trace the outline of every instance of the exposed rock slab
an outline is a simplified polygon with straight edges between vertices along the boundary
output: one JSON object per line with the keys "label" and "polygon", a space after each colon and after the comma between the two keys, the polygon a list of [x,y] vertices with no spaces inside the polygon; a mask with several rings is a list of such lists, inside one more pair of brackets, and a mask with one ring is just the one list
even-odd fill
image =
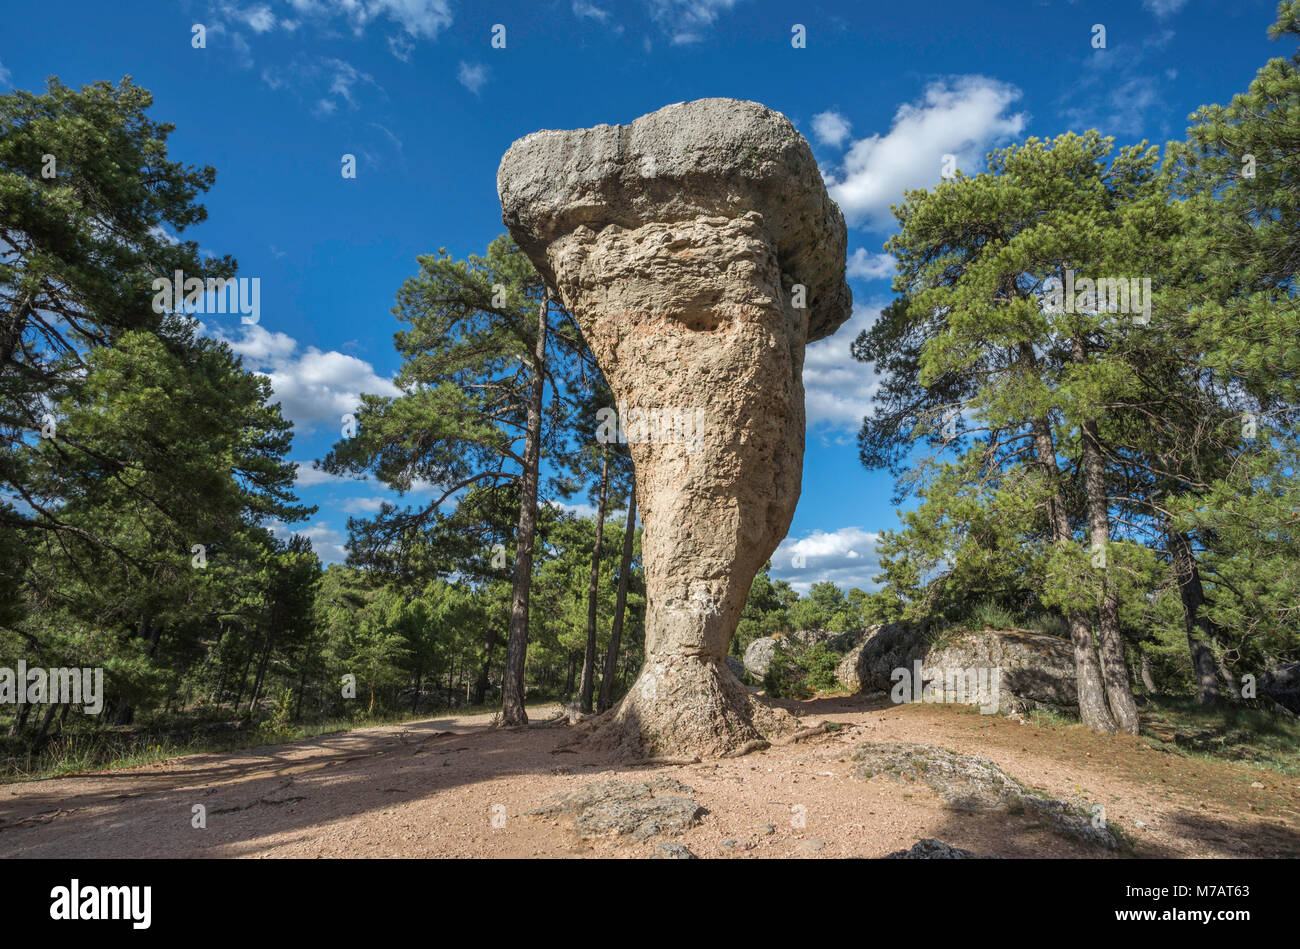
{"label": "exposed rock slab", "polygon": [[890,853],[884,859],[1001,859],[997,857],[984,857],[968,850],[951,846],[935,838],[928,838],[919,841],[909,849],[901,850]]}
{"label": "exposed rock slab", "polygon": [[570,821],[576,834],[583,839],[627,835],[640,841],[659,834],[677,834],[697,823],[704,809],[685,795],[693,793],[692,789],[670,779],[655,779],[648,782],[623,782],[612,780],[588,784],[574,791],[560,793],[527,814],[531,816]]}
{"label": "exposed rock slab", "polygon": [[960,755],[936,746],[912,743],[861,744],[853,753],[853,776],[861,781],[883,776],[902,783],[921,783],[935,790],[951,809],[966,811],[995,811],[1011,814],[1029,814],[1041,819],[1056,832],[1101,849],[1116,850],[1124,846],[1123,838],[1104,818],[1103,814],[1081,801],[1065,801],[1031,791],[989,759],[974,755]]}
{"label": "exposed rock slab", "polygon": [[[922,681],[943,680],[943,669],[999,670],[998,711],[1005,713],[1039,710],[1070,714],[1077,710],[1074,662],[1069,642],[1045,633],[1022,630],[986,630],[949,636],[934,644],[918,624],[892,623],[871,628],[861,644],[848,653],[837,668],[837,679],[848,691],[891,691],[894,686],[893,671],[900,668],[912,670],[916,661],[922,662]],[[990,696],[982,694],[968,696],[970,704],[989,706]]]}

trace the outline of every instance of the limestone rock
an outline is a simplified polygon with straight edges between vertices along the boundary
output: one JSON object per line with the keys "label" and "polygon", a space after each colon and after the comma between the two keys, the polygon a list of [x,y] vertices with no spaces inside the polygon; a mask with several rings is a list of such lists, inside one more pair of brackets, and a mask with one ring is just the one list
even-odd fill
{"label": "limestone rock", "polygon": [[842,214],[828,195],[808,144],[782,115],[753,102],[708,99],[667,107],[624,126],[534,133],[514,143],[503,158],[497,178],[504,222],[565,308],[576,318],[616,398],[635,468],[644,531],[642,546],[646,583],[646,660],[628,695],[592,738],[624,757],[678,753],[719,755],[793,725],[788,714],[761,704],[748,693],[723,662],[754,576],[787,532],[800,491],[805,422],[802,379],[804,346],[833,332],[851,315],[851,295],[845,281],[845,229]]}
{"label": "limestone rock", "polygon": [[686,859],[691,860],[699,858],[683,844],[671,841],[659,843],[651,859]]}
{"label": "limestone rock", "polygon": [[981,859],[980,856],[971,851],[949,845],[935,838],[927,838],[917,842],[910,849],[896,851],[889,854],[884,859]]}
{"label": "limestone rock", "polygon": [[777,641],[768,637],[763,637],[750,643],[745,652],[744,661],[744,667],[752,675],[761,680],[765,676],[777,649]]}
{"label": "limestone rock", "polygon": [[[676,834],[696,823],[704,809],[684,794],[694,793],[690,788],[669,779],[659,779],[648,782],[623,782],[612,780],[588,784],[574,791],[556,795],[540,806],[528,812],[529,816],[570,820],[577,835],[586,838],[626,835],[641,840],[660,834]],[[658,794],[665,790],[682,793]]]}
{"label": "limestone rock", "polygon": [[919,627],[912,624],[890,623],[869,627],[861,642],[846,655],[837,668],[837,679],[843,687],[852,692],[880,690],[888,691],[891,686],[891,671],[896,668],[910,668],[913,661],[924,657],[928,645]]}
{"label": "limestone rock", "polygon": [[[1073,713],[1077,707],[1074,662],[1069,642],[1044,633],[1022,630],[993,630],[959,634],[934,645],[917,624],[894,623],[870,628],[864,641],[845,656],[837,669],[837,680],[851,692],[876,690],[888,692],[894,687],[893,670],[900,668],[912,670],[916,661],[922,661],[922,680],[942,679],[945,670],[999,670],[998,710],[1004,713],[1036,710]],[[988,705],[990,695],[967,696],[971,704]]]}
{"label": "limestone rock", "polygon": [[1116,828],[1106,823],[1103,811],[1081,800],[1067,801],[1031,791],[989,759],[974,755],[961,755],[936,746],[912,743],[866,743],[853,751],[853,776],[861,781],[883,776],[902,783],[922,783],[935,790],[951,809],[963,811],[987,811],[1031,815],[1059,833],[1091,846],[1109,850],[1122,850],[1127,844]]}
{"label": "limestone rock", "polygon": [[737,679],[740,679],[746,671],[743,663],[732,655],[728,654],[726,658],[726,663],[728,668]]}

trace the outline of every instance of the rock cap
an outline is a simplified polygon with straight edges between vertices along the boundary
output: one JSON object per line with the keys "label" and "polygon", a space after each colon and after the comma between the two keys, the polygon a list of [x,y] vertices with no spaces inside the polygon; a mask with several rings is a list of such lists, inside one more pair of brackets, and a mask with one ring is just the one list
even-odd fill
{"label": "rock cap", "polygon": [[726,98],[709,98],[667,106],[625,125],[600,125],[589,129],[535,132],[514,142],[501,161],[497,181],[505,225],[551,285],[555,283],[545,251],[552,242],[584,225],[598,231],[609,224],[633,229],[652,222],[674,222],[714,216],[737,218],[751,211],[760,214],[784,275],[807,288],[809,315],[808,343],[829,335],[851,316],[851,293],[845,281],[846,231],[843,215],[828,193],[809,145],[785,116],[758,103]]}

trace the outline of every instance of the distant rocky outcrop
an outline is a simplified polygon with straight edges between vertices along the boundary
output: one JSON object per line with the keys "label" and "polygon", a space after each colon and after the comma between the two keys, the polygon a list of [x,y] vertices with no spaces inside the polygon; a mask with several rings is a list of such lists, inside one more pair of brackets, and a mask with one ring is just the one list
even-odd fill
{"label": "distant rocky outcrop", "polygon": [[758,639],[752,642],[746,650],[744,658],[744,669],[760,681],[765,675],[778,648],[798,647],[819,646],[841,654],[853,648],[877,627],[843,632],[825,630],[802,630]]}
{"label": "distant rocky outcrop", "polygon": [[[1011,629],[929,635],[919,624],[891,623],[870,628],[860,644],[847,653],[837,670],[837,679],[849,692],[894,690],[894,669],[907,669],[911,674],[917,661],[921,662],[921,683],[949,681],[956,670],[997,670],[997,710],[1004,713],[1036,710],[1072,713],[1077,706],[1073,656],[1069,642],[1042,632]],[[971,704],[989,706],[994,696],[982,685],[980,691],[965,696]],[[987,675],[974,677],[982,683],[991,681]]]}
{"label": "distant rocky outcrop", "polygon": [[744,655],[744,667],[751,675],[760,680],[765,676],[777,649],[777,639],[767,637],[754,640],[747,648]]}

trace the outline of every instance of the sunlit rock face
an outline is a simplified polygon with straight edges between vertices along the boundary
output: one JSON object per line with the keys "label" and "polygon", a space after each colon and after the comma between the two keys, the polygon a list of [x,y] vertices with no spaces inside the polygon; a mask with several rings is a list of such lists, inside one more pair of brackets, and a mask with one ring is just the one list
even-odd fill
{"label": "sunlit rock face", "polygon": [[506,225],[565,307],[576,317],[617,399],[636,470],[647,591],[646,662],[630,693],[597,731],[625,756],[681,752],[713,755],[732,751],[781,726],[780,714],[752,700],[723,661],[754,576],[786,534],[799,496],[805,423],[801,375],[805,344],[833,333],[851,314],[851,295],[845,279],[846,234],[842,214],[828,195],[807,142],[782,115],[753,102],[709,99],[669,106],[626,125],[534,133],[514,143],[502,160],[497,183]]}

